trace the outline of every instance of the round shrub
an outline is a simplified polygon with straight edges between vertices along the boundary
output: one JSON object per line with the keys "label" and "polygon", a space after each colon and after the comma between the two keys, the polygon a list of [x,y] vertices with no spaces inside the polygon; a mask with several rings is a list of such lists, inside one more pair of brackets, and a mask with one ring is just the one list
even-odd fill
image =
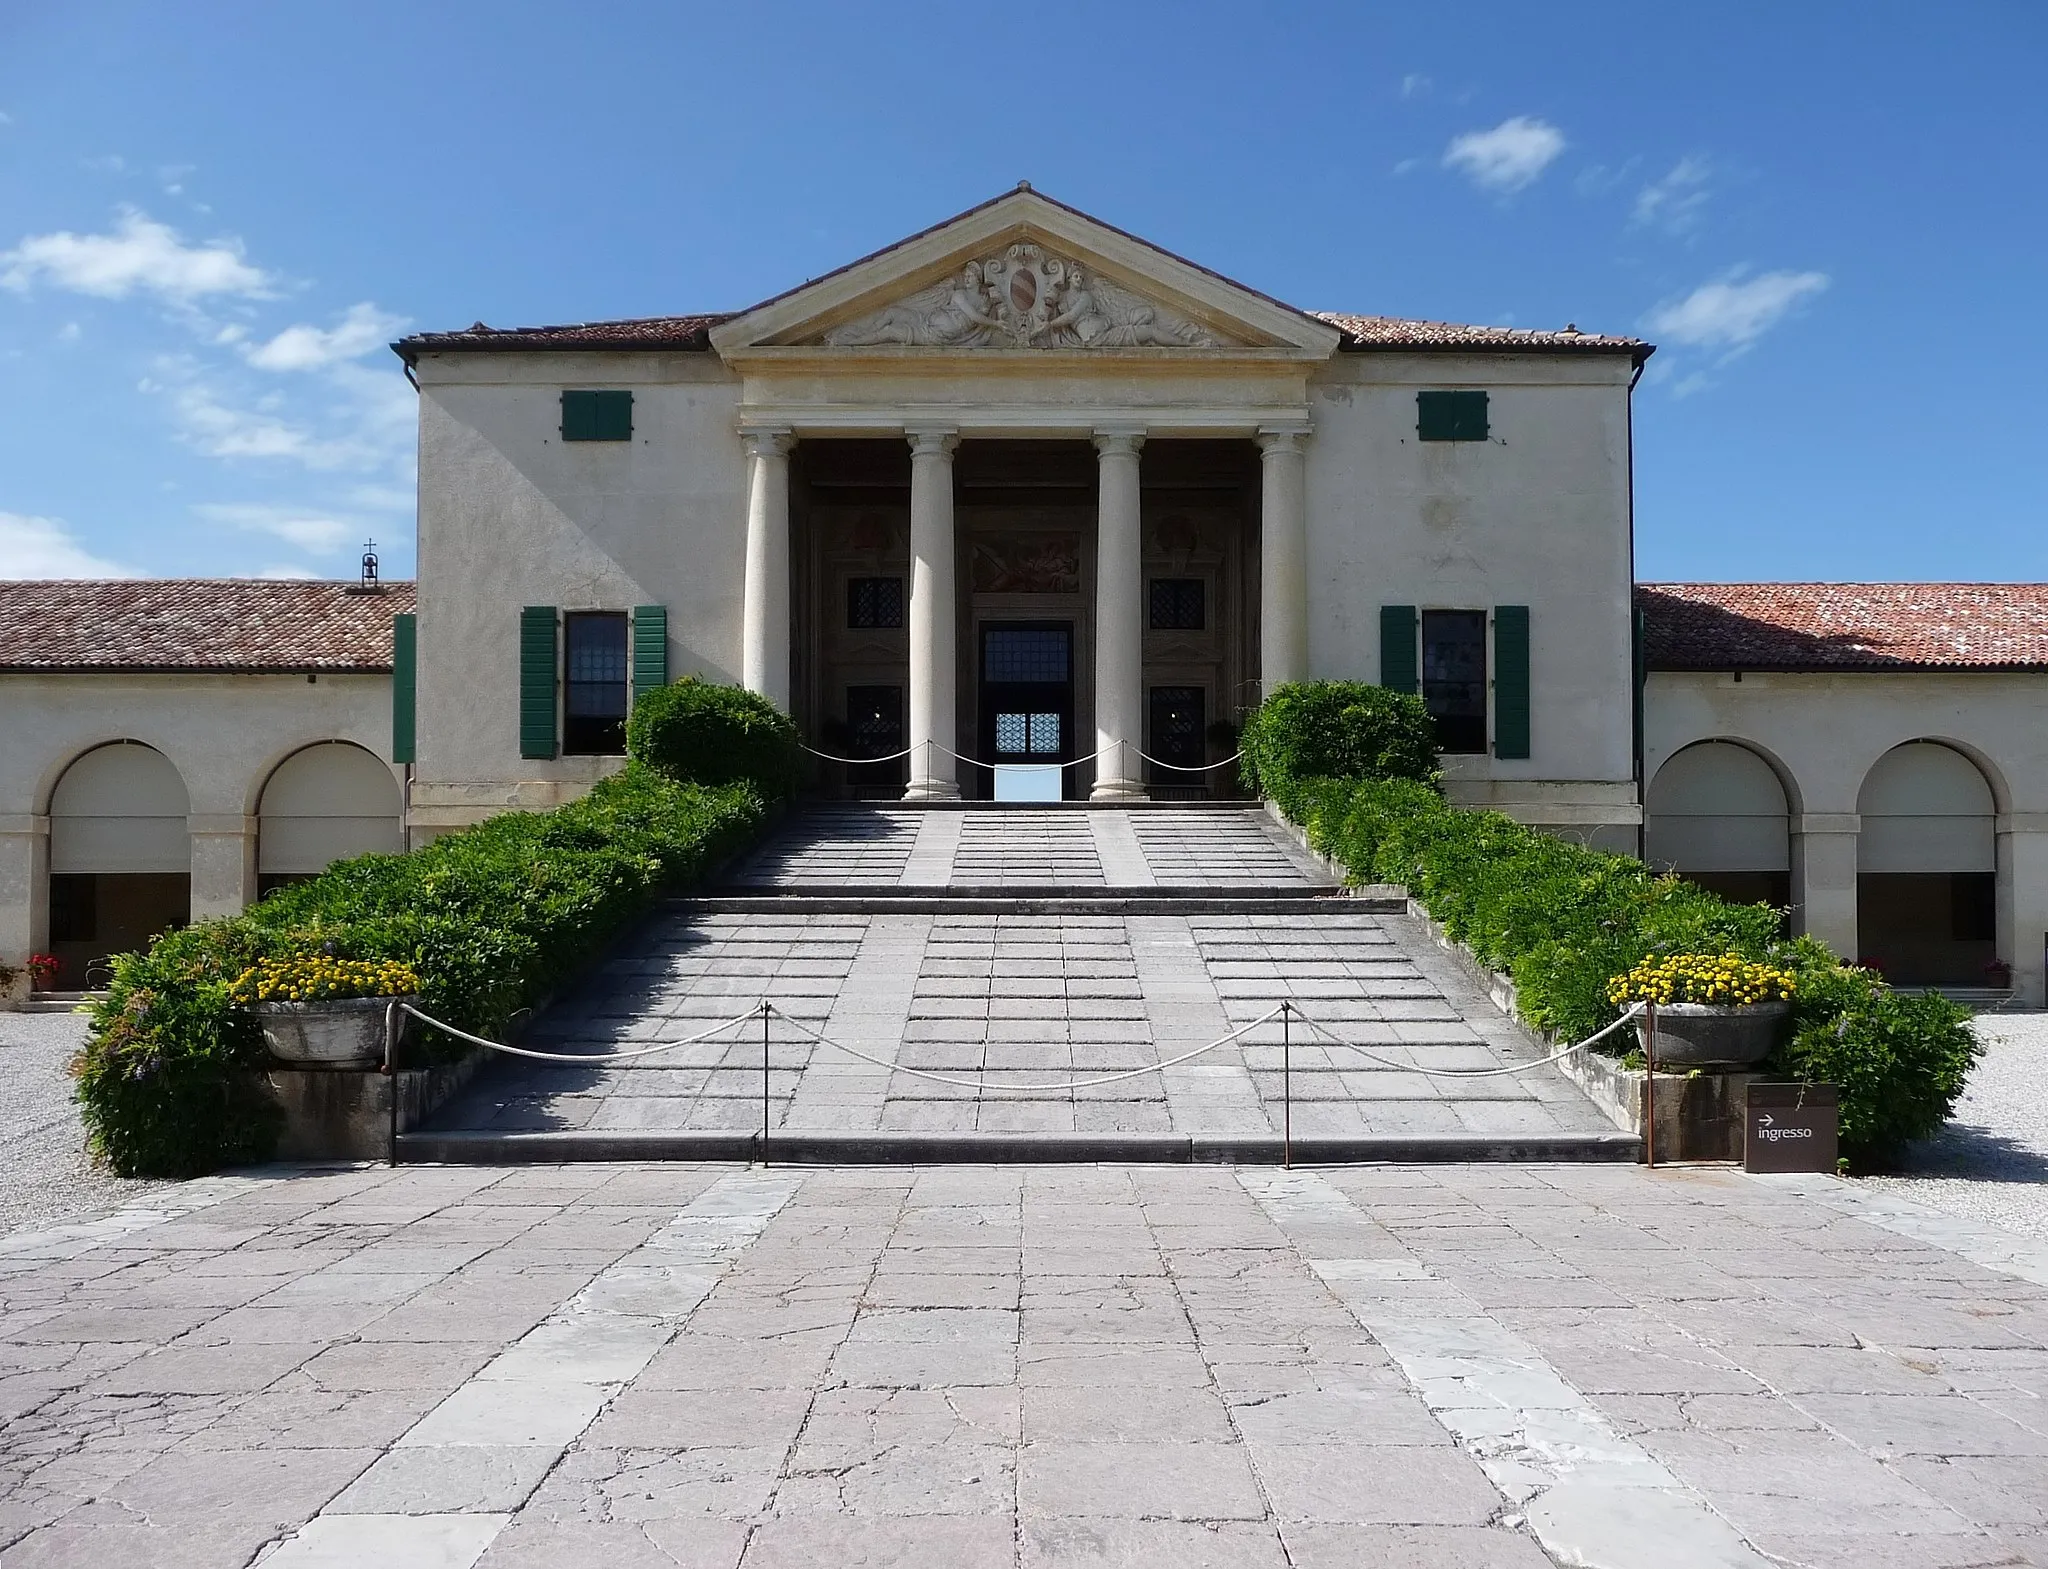
{"label": "round shrub", "polygon": [[1439,776],[1432,724],[1420,697],[1358,682],[1321,681],[1285,684],[1274,690],[1246,721],[1241,738],[1245,783],[1269,795],[1282,798],[1292,785],[1311,778],[1394,779],[1435,784]]}
{"label": "round shrub", "polygon": [[1772,1060],[1772,1068],[1786,1078],[1835,1084],[1838,1090],[1840,1151],[1855,1169],[1882,1167],[1901,1154],[1906,1143],[1935,1133],[1949,1116],[1983,1047],[1969,1024],[1969,1010],[1939,995],[1896,992],[1869,970],[1817,963],[1803,966],[1794,1035]]}
{"label": "round shrub", "polygon": [[628,755],[675,780],[714,786],[738,783],[751,784],[765,800],[792,795],[802,773],[803,760],[795,723],[764,697],[741,688],[722,686],[691,677],[644,694],[635,705],[627,725]]}

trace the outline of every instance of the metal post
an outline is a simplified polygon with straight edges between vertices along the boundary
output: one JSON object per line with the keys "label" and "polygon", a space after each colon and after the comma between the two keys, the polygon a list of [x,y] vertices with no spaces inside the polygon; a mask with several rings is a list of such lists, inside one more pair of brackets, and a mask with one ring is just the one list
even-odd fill
{"label": "metal post", "polygon": [[387,1095],[389,1103],[388,1154],[387,1164],[393,1167],[397,1164],[397,1139],[399,1131],[398,1097],[399,1085],[396,1069],[396,1051],[400,1002],[395,998],[386,1005],[382,1074],[387,1082]]}
{"label": "metal post", "polygon": [[769,1161],[770,1092],[770,1067],[769,1063],[770,1033],[770,1005],[764,1000],[758,1005],[761,1020],[762,1074],[762,1115],[761,1164],[766,1167]]}
{"label": "metal post", "polygon": [[1291,1169],[1291,1018],[1292,1006],[1290,1001],[1283,1001],[1281,1006],[1283,1025],[1283,1169]]}
{"label": "metal post", "polygon": [[1653,1000],[1645,1003],[1645,1020],[1644,1041],[1646,1072],[1645,1093],[1645,1163],[1647,1169],[1655,1169],[1655,1126],[1656,1020],[1656,1005]]}

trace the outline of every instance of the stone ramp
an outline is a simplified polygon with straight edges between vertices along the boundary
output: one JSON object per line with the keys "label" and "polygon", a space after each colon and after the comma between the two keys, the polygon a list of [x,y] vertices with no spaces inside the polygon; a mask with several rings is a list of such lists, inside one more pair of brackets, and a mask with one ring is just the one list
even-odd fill
{"label": "stone ramp", "polygon": [[[667,1053],[618,1064],[500,1063],[404,1145],[409,1159],[743,1158],[764,1126],[781,1159],[1279,1159],[1289,1127],[1305,1159],[1635,1158],[1637,1147],[1552,1068],[1470,1081],[1432,1079],[1414,1068],[1488,1069],[1532,1061],[1534,1048],[1411,919],[1346,897],[1259,812],[1213,809],[970,811],[883,808],[815,813],[795,821],[708,900],[678,901],[524,1038],[537,1049],[592,1056],[694,1036],[767,1000],[782,1012],[763,1027],[758,1019]],[[1285,999],[1340,1038],[1334,1045],[1297,1020],[1257,1022]],[[1208,864],[1235,884],[1226,909],[1192,881]],[[1130,1075],[1051,1093],[1000,1094],[1005,1087]],[[1245,1035],[1179,1066],[1142,1072],[1249,1025]],[[1073,907],[1048,910],[1000,887],[1064,896]],[[870,1062],[815,1040],[815,1035],[858,1049]]]}

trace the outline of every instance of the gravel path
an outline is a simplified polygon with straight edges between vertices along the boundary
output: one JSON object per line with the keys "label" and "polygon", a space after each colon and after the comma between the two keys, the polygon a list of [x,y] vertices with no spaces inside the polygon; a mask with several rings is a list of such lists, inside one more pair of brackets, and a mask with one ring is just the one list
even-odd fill
{"label": "gravel path", "polygon": [[1984,1014],[1977,1026],[1988,1046],[1949,1124],[1939,1134],[1914,1146],[1905,1164],[1910,1175],[1867,1178],[1863,1184],[1933,1206],[1956,1216],[1994,1224],[2024,1235],[2048,1238],[2048,1014]]}
{"label": "gravel path", "polygon": [[85,1021],[78,1015],[0,1012],[0,1072],[6,1089],[0,1096],[0,1232],[115,1208],[166,1184],[119,1179],[90,1166],[83,1151],[83,1134],[72,1098],[67,1064],[85,1038]]}

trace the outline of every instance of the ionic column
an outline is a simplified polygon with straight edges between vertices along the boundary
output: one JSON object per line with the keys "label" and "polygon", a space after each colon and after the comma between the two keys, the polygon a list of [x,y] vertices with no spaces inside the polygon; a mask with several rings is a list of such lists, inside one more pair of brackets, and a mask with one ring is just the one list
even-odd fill
{"label": "ionic column", "polygon": [[909,615],[909,741],[912,748],[905,800],[950,800],[960,796],[953,750],[956,744],[956,613],[953,449],[959,438],[952,430],[931,429],[906,432],[912,451],[910,518],[911,573]]}
{"label": "ionic column", "polygon": [[1261,430],[1258,438],[1262,456],[1261,523],[1261,691],[1269,694],[1282,683],[1308,679],[1307,554],[1305,503],[1305,428]]}
{"label": "ionic column", "polygon": [[1143,739],[1142,644],[1143,637],[1140,490],[1140,450],[1144,437],[1134,432],[1097,433],[1099,493],[1096,566],[1097,602],[1094,632],[1096,757],[1092,800],[1142,799],[1145,793],[1139,749]]}
{"label": "ionic column", "polygon": [[790,704],[790,656],[791,630],[789,492],[788,454],[794,439],[787,429],[743,431],[748,453],[748,503],[741,662],[741,684],[788,711]]}

